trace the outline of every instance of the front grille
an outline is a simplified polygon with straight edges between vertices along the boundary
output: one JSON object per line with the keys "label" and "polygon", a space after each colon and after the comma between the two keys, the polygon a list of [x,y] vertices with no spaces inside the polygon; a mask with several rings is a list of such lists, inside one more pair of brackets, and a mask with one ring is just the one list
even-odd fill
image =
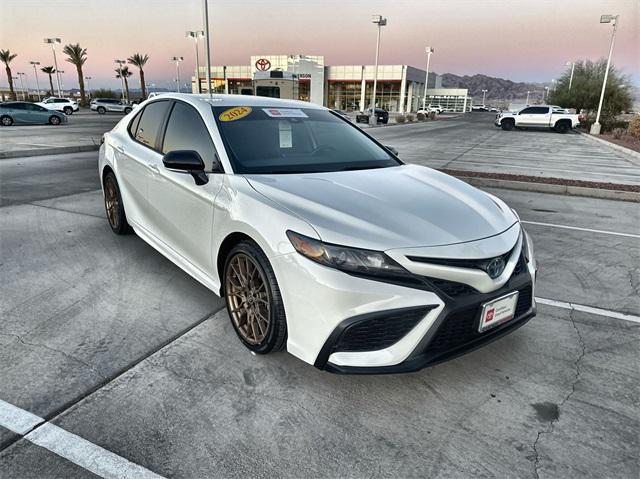
{"label": "front grille", "polygon": [[470,286],[466,284],[442,279],[434,278],[429,278],[429,281],[437,288],[449,297],[454,298],[468,295],[473,294],[478,292]]}
{"label": "front grille", "polygon": [[431,308],[413,308],[409,310],[395,312],[391,311],[383,316],[377,317],[356,322],[346,328],[336,343],[334,351],[373,351],[386,348],[394,344],[412,330]]}
{"label": "front grille", "polygon": [[[481,305],[476,305],[471,307],[454,312],[446,317],[428,347],[429,351],[450,351],[466,344],[478,338],[484,334],[477,331],[477,324],[481,311]],[[531,306],[532,296],[532,287],[528,286],[520,290],[515,312],[515,318],[518,318],[529,310]]]}

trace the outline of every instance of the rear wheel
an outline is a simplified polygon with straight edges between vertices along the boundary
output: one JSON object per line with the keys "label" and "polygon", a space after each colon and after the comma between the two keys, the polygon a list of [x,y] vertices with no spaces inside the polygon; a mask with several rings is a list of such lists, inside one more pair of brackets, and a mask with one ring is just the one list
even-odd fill
{"label": "rear wheel", "polygon": [[98,114],[101,114],[102,115],[106,113],[106,109],[103,107],[98,107],[97,110]]}
{"label": "rear wheel", "polygon": [[72,115],[73,113],[73,108],[68,106],[63,108],[63,112],[67,115]]}
{"label": "rear wheel", "polygon": [[10,116],[6,115],[5,115],[1,117],[0,118],[0,123],[4,126],[10,126],[13,124],[13,120]]}
{"label": "rear wheel", "polygon": [[128,107],[127,106],[124,110],[125,115],[126,114],[129,114],[132,110],[132,108]]}
{"label": "rear wheel", "polygon": [[54,115],[52,115],[49,119],[49,123],[52,125],[59,125],[61,122],[60,118],[58,116]]}
{"label": "rear wheel", "polygon": [[506,119],[501,122],[501,128],[506,131],[510,131],[514,129],[515,125],[514,121],[509,119]]}
{"label": "rear wheel", "polygon": [[105,175],[104,184],[104,196],[105,208],[109,224],[113,232],[119,235],[129,234],[131,232],[131,228],[127,222],[123,204],[117,181],[114,172],[109,172]]}
{"label": "rear wheel", "polygon": [[232,324],[239,338],[248,349],[260,354],[264,354],[282,349],[286,342],[286,317],[280,291],[272,268],[264,252],[253,241],[242,241],[231,250],[226,260],[224,272],[224,289],[227,307]]}
{"label": "rear wheel", "polygon": [[563,134],[568,132],[570,128],[568,122],[564,121],[559,121],[555,126],[555,131],[559,133]]}

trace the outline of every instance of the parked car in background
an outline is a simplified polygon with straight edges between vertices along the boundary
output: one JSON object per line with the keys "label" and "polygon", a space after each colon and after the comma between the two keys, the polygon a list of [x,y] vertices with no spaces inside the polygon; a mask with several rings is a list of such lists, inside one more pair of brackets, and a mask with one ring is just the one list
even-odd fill
{"label": "parked car in background", "polygon": [[41,102],[36,104],[51,110],[60,111],[65,113],[66,115],[70,115],[74,112],[79,110],[79,106],[77,102],[73,100],[65,98],[54,97],[50,97]]}
{"label": "parked car in background", "polygon": [[14,124],[46,124],[57,125],[68,122],[67,117],[64,113],[51,110],[37,104],[26,102],[7,102],[0,104],[0,124],[3,126],[10,126]]}
{"label": "parked car in background", "polygon": [[432,105],[430,104],[427,106],[427,110],[431,112],[437,112],[435,113],[440,114],[444,111],[445,111],[443,107],[440,105]]}
{"label": "parked car in background", "polygon": [[104,114],[108,112],[122,112],[126,114],[130,113],[133,109],[133,106],[129,104],[117,99],[105,98],[98,98],[90,101],[90,108],[92,111],[96,111],[100,114]]}
{"label": "parked car in background", "polygon": [[487,107],[480,105],[476,106],[472,106],[472,112],[486,112],[490,111]]}
{"label": "parked car in background", "polygon": [[[387,124],[388,122],[389,115],[387,111],[383,109],[379,108],[375,108],[375,112],[377,123]],[[368,123],[373,110],[370,108],[366,110],[357,114],[356,117],[356,123]]]}
{"label": "parked car in background", "polygon": [[526,107],[516,112],[504,112],[497,115],[494,124],[504,130],[512,130],[515,128],[547,128],[552,129],[560,133],[565,133],[574,128],[580,123],[579,118],[577,114],[567,114],[564,109],[558,110],[559,107],[544,105],[531,106]]}
{"label": "parked car in background", "polygon": [[534,287],[537,266],[531,241],[516,213],[505,202],[460,180],[424,166],[403,163],[392,151],[327,109],[314,104],[256,96],[227,95],[201,96],[173,93],[148,100],[105,135],[98,156],[107,220],[115,235],[133,232],[217,295],[225,298],[232,327],[243,345],[258,355],[284,349],[320,369],[345,373],[392,373],[412,371],[455,357],[516,330],[536,314]]}

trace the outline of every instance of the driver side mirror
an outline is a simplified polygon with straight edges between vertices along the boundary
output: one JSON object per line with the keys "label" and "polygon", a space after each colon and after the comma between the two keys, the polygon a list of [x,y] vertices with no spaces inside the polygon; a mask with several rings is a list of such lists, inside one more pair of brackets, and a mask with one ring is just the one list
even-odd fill
{"label": "driver side mirror", "polygon": [[165,154],[162,161],[165,167],[170,170],[181,172],[188,173],[194,178],[196,185],[203,185],[209,182],[208,177],[204,170],[205,168],[204,162],[198,152],[191,150],[174,150]]}
{"label": "driver side mirror", "polygon": [[392,152],[394,155],[398,156],[398,150],[394,147],[389,145],[385,145],[385,148]]}

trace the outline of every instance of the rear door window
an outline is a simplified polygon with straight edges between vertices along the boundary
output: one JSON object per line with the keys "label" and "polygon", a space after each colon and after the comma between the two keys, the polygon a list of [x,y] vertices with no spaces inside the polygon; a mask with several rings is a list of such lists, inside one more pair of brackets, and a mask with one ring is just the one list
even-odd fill
{"label": "rear door window", "polygon": [[144,109],[134,135],[135,140],[151,148],[156,149],[156,146],[161,127],[164,121],[170,101],[165,101],[158,101],[148,104]]}

